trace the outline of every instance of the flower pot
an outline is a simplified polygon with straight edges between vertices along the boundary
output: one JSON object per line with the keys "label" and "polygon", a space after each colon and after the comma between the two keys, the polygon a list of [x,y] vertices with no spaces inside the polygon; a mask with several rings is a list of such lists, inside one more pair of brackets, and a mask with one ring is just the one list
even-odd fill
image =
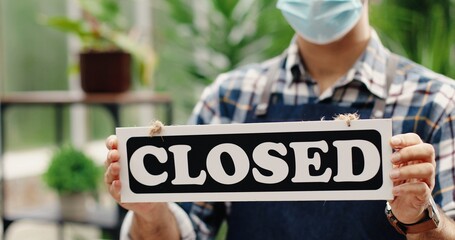
{"label": "flower pot", "polygon": [[82,221],[87,219],[89,209],[93,200],[90,195],[91,194],[85,193],[72,193],[70,194],[63,194],[59,195],[60,206],[61,214],[62,219],[67,220],[77,220]]}
{"label": "flower pot", "polygon": [[87,52],[80,53],[80,69],[81,85],[84,92],[91,93],[118,93],[126,91],[130,88],[131,82],[131,55],[120,51],[103,52],[89,51]]}

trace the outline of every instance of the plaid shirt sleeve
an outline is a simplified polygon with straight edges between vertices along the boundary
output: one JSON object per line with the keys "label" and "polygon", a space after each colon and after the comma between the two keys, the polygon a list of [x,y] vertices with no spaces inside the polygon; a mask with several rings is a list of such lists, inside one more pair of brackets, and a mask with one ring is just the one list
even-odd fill
{"label": "plaid shirt sleeve", "polygon": [[436,164],[435,188],[432,193],[436,203],[445,211],[448,216],[455,218],[455,103],[455,81],[446,77],[439,75],[408,60],[402,58],[400,67],[397,73],[397,78],[392,86],[388,101],[388,105],[393,121],[393,133],[396,134],[412,132],[418,134],[424,142],[429,143],[434,147]]}
{"label": "plaid shirt sleeve", "polygon": [[436,144],[433,144],[436,154],[437,152],[436,159],[437,164],[436,175],[436,184],[433,196],[435,200],[442,208],[447,215],[454,219],[455,219],[455,199],[454,190],[455,166],[454,168],[455,160],[455,112],[452,106],[452,111],[447,113],[444,117],[441,118],[440,127],[435,131],[434,136]]}
{"label": "plaid shirt sleeve", "polygon": [[421,134],[422,140],[433,145],[436,155],[436,176],[435,187],[433,194],[435,202],[439,204],[449,217],[455,218],[455,126],[455,93],[454,80],[441,77],[440,81],[429,81],[425,91],[421,91],[422,96],[421,98],[422,106],[414,118],[420,120],[412,126],[415,128],[413,132],[420,133],[421,129],[425,129],[426,132]]}
{"label": "plaid shirt sleeve", "polygon": [[451,100],[447,102],[447,104],[434,123],[429,121],[426,122],[434,124],[434,131],[430,136],[431,140],[427,142],[432,144],[435,150],[436,156],[436,175],[435,188],[433,192],[433,196],[436,202],[440,205],[447,215],[455,219],[455,191],[454,193],[455,168],[455,107],[454,109],[455,99],[454,95],[452,95]]}

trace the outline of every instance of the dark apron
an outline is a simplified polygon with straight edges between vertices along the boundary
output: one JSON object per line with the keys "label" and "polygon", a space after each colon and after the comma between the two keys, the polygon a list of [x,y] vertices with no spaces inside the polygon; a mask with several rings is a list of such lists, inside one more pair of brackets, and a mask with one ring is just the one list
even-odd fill
{"label": "dark apron", "polygon": [[[288,240],[297,239],[386,239],[406,239],[403,235],[398,234],[388,221],[384,213],[385,201],[373,201],[314,201],[292,202],[232,202],[228,216],[228,232],[227,239],[284,239]],[[361,118],[380,118],[384,117],[385,101],[378,98],[373,106],[367,106],[362,109],[338,106],[333,103],[327,103],[305,104],[293,106],[285,106],[281,96],[275,96],[270,93],[277,69],[270,69],[268,79],[265,90],[258,105],[248,112],[246,122],[309,121],[321,120],[323,117],[329,120],[334,116],[338,114],[357,112]],[[392,81],[397,59],[391,56],[388,61],[387,84],[387,91]]]}

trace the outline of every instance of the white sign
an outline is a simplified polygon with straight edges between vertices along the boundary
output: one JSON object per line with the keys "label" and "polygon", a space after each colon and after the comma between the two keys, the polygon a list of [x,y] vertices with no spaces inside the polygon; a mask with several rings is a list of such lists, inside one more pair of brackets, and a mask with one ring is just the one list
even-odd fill
{"label": "white sign", "polygon": [[179,202],[198,201],[289,201],[312,200],[367,200],[392,199],[392,183],[389,176],[392,165],[390,161],[392,150],[389,144],[392,128],[391,119],[379,120],[355,120],[348,127],[344,121],[291,122],[184,126],[164,126],[160,134],[150,137],[148,127],[125,128],[117,128],[121,167],[120,179],[122,183],[121,198],[122,202],[160,202],[175,201]]}

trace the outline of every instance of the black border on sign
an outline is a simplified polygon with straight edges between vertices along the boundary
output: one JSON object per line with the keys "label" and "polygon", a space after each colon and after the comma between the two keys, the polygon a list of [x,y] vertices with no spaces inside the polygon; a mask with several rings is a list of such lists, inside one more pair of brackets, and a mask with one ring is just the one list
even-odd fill
{"label": "black border on sign", "polygon": [[[167,163],[161,164],[151,155],[147,155],[144,159],[144,167],[152,174],[158,174],[165,171],[169,174],[166,182],[156,186],[147,186],[140,183],[129,173],[129,183],[131,191],[137,194],[164,193],[218,193],[241,192],[261,192],[326,191],[373,190],[381,188],[383,181],[383,175],[381,139],[381,134],[373,129],[361,130],[313,131],[291,132],[252,133],[213,134],[197,135],[181,135],[149,137],[130,137],[126,143],[128,164],[133,153],[141,147],[149,145],[166,149],[168,157]],[[380,155],[381,162],[380,169],[373,178],[364,182],[334,182],[333,177],[337,171],[337,154],[333,142],[338,140],[365,140],[371,142],[377,149]],[[223,143],[232,143],[241,147],[250,158],[250,168],[248,174],[241,182],[231,185],[220,184],[211,177],[206,168],[206,156],[212,148]],[[271,150],[269,154],[281,158],[289,165],[289,174],[282,182],[275,184],[268,184],[258,183],[254,178],[251,171],[253,167],[260,168],[257,164],[253,162],[252,157],[253,149],[262,142],[269,142],[282,143],[286,146],[287,154],[282,156]],[[315,154],[321,155],[321,166],[319,170],[309,168],[311,175],[320,175],[328,168],[332,169],[332,177],[328,183],[295,183],[291,181],[295,171],[295,158],[293,149],[288,146],[290,142],[307,142],[325,140],[330,148],[326,154],[319,150],[315,149],[309,151],[310,158]],[[173,154],[167,150],[171,146],[180,144],[189,145],[192,149],[189,153],[189,172],[192,177],[198,176],[201,169],[207,172],[207,179],[203,185],[172,185],[171,180],[175,178]],[[363,171],[363,156],[360,150],[353,149],[354,173]],[[233,160],[226,154],[222,159],[223,165],[227,173],[234,173]],[[264,169],[260,170],[263,175],[271,173]]]}

